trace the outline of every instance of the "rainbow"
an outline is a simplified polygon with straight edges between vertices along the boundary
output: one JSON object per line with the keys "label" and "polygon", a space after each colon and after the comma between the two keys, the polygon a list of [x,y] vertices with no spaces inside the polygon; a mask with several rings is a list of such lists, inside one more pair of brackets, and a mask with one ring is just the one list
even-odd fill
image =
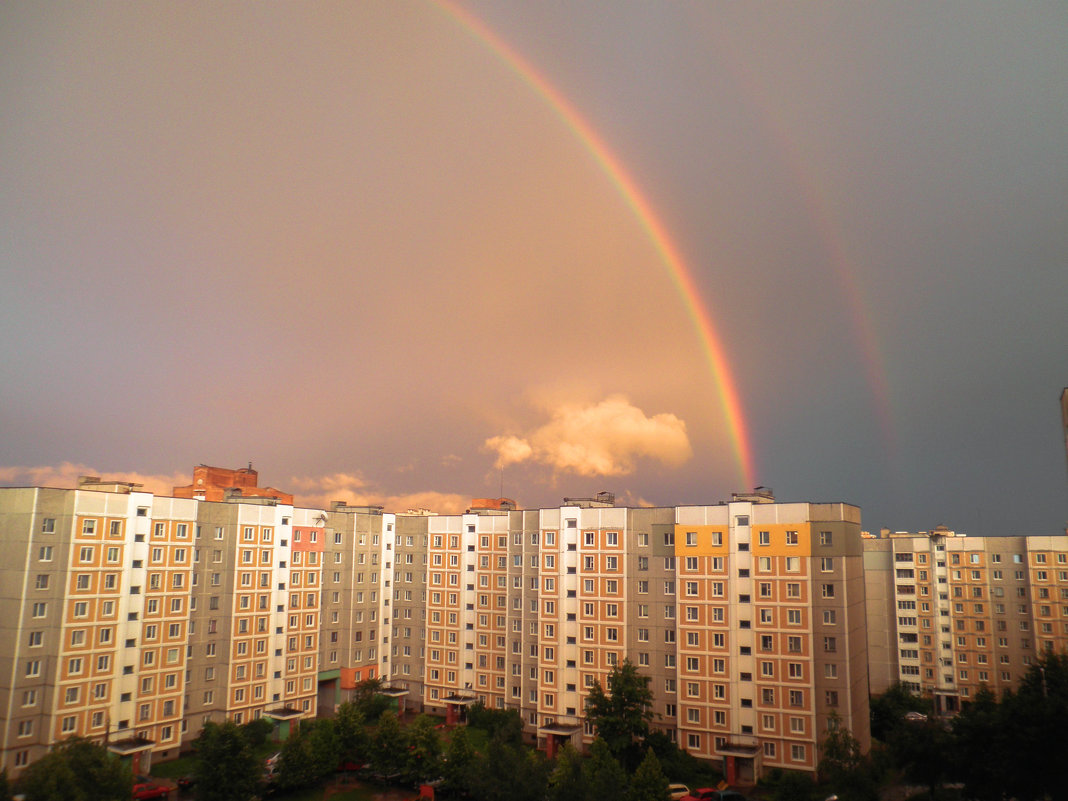
{"label": "rainbow", "polygon": [[873,322],[874,318],[857,276],[857,271],[845,233],[836,221],[828,191],[818,180],[811,158],[806,157],[796,140],[788,134],[788,127],[758,75],[744,68],[746,61],[735,53],[735,44],[714,25],[705,25],[703,31],[714,40],[713,52],[727,54],[719,62],[742,90],[741,96],[749,98],[751,107],[759,116],[763,130],[768,133],[782,156],[782,165],[795,181],[817,238],[824,250],[846,305],[868,388],[873,400],[873,411],[893,467],[899,471],[898,445],[891,403],[885,358],[881,351]]}
{"label": "rainbow", "polygon": [[731,444],[746,489],[756,486],[753,450],[737,386],[730,369],[725,346],[713,323],[710,312],[703,301],[696,282],[665,227],[632,178],[604,141],[560,92],[535,70],[533,66],[476,17],[450,0],[434,0],[435,4],[464,27],[542,98],[573,132],[615,187],[649,238],[667,269],[697,332],[703,354],[711,370],[726,421]]}

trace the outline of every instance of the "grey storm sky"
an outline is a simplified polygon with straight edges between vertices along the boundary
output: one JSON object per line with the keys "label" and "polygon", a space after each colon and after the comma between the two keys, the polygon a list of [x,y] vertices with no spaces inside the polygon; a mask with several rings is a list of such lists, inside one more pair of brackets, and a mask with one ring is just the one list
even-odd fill
{"label": "grey storm sky", "polygon": [[0,483],[61,482],[80,470],[139,475],[162,486],[203,462],[237,467],[252,459],[263,480],[315,503],[334,497],[448,508],[501,489],[529,507],[609,488],[631,503],[715,503],[744,488],[720,390],[684,301],[647,230],[567,119],[469,20],[477,20],[574,109],[623,167],[677,249],[716,331],[737,390],[757,480],[785,500],[841,500],[861,505],[865,528],[926,529],[942,524],[974,534],[1057,533],[1068,518],[1068,483],[1057,399],[1068,378],[1068,8],[1062,3],[660,3],[590,0],[576,3],[140,4],[4,3],[0,24]]}

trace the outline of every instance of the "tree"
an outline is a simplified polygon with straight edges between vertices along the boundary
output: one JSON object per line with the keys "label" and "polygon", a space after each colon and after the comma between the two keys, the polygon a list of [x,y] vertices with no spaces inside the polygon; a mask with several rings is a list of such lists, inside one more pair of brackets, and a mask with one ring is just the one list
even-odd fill
{"label": "tree", "polygon": [[391,706],[391,700],[379,692],[382,684],[380,679],[374,678],[364,680],[355,686],[352,702],[368,722],[376,722],[381,716]]}
{"label": "tree", "polygon": [[631,785],[627,795],[627,801],[666,801],[668,794],[668,787],[669,783],[663,772],[659,760],[651,747],[646,753],[631,781]]}
{"label": "tree", "polygon": [[286,790],[313,785],[332,772],[338,763],[340,750],[333,720],[327,719],[301,721],[300,726],[292,732],[282,747],[276,781],[279,788]]}
{"label": "tree", "polygon": [[12,796],[11,785],[8,778],[6,769],[0,771],[0,801],[12,801]]}
{"label": "tree", "polygon": [[242,725],[241,728],[242,735],[248,744],[255,750],[267,743],[274,731],[274,724],[271,719],[265,717],[261,717],[252,720]]}
{"label": "tree", "polygon": [[1006,761],[1013,745],[1004,740],[1005,728],[1002,712],[994,694],[984,685],[953,721],[955,748],[952,757],[958,774],[964,780],[966,797],[982,801],[999,801],[1005,794],[1011,767]]}
{"label": "tree", "polygon": [[640,674],[628,658],[615,666],[607,677],[607,694],[599,683],[595,681],[587,697],[586,720],[594,726],[599,738],[603,740],[612,755],[619,759],[628,770],[634,770],[642,754],[641,746],[649,732],[649,723],[652,717],[651,707],[652,693],[648,686],[649,678]]}
{"label": "tree", "polygon": [[443,779],[442,789],[445,793],[456,795],[469,794],[473,786],[473,777],[477,764],[477,756],[469,741],[466,727],[461,726],[452,731],[450,741],[448,745],[442,767]]}
{"label": "tree", "polygon": [[334,721],[330,719],[320,719],[313,721],[307,721],[312,724],[309,735],[309,745],[313,771],[317,780],[329,775],[338,767],[340,759],[340,745]]}
{"label": "tree", "polygon": [[128,769],[102,746],[82,738],[72,737],[54,746],[48,754],[28,767],[17,782],[18,792],[24,794],[27,801],[111,801],[130,798],[132,791],[132,778]]}
{"label": "tree", "polygon": [[933,801],[938,788],[950,775],[950,755],[952,751],[952,737],[939,720],[930,719],[925,721],[910,721],[892,730],[889,742],[891,752],[899,767],[903,769],[909,781],[926,786]]}
{"label": "tree", "polygon": [[815,794],[816,786],[808,774],[797,771],[782,771],[777,778],[772,796],[775,801],[812,801]]}
{"label": "tree", "polygon": [[197,801],[246,801],[256,794],[262,782],[264,765],[257,757],[238,725],[230,721],[219,724],[208,721],[195,741],[198,757],[194,771],[196,781],[195,790]]}
{"label": "tree", "polygon": [[478,760],[478,769],[473,773],[471,796],[482,801],[544,801],[547,789],[549,768],[543,753],[531,749],[523,745],[509,742],[499,733],[490,740],[485,757]]}
{"label": "tree", "polygon": [[587,801],[603,801],[607,799],[616,799],[625,797],[628,787],[627,773],[613,755],[607,743],[598,736],[591,745],[590,756],[584,766]]}
{"label": "tree", "polygon": [[340,705],[335,721],[335,729],[337,736],[340,754],[340,762],[360,762],[366,759],[369,752],[369,745],[370,741],[366,729],[366,719],[357,706],[349,701]]}
{"label": "tree", "polygon": [[662,771],[674,781],[681,781],[692,787],[715,786],[723,779],[722,773],[712,767],[712,763],[697,758],[683,750],[662,731],[652,731],[645,739],[646,746],[654,751],[660,763]]}
{"label": "tree", "polygon": [[904,723],[905,714],[910,711],[919,712],[929,716],[934,713],[930,700],[913,693],[903,684],[898,681],[883,693],[870,699],[869,706],[872,737],[882,741],[887,741],[893,731]]}
{"label": "tree", "polygon": [[1024,676],[1016,693],[1006,693],[1001,704],[1000,717],[1004,730],[1004,743],[1008,745],[1004,766],[1008,777],[1007,794],[1023,799],[1048,797],[1056,800],[1068,798],[1068,762],[1063,755],[1063,743],[1068,740],[1068,655],[1047,653],[1041,656]]}
{"label": "tree", "polygon": [[550,775],[548,785],[548,801],[571,801],[584,798],[586,794],[582,757],[570,743],[566,743],[562,749],[558,752],[555,765]]}
{"label": "tree", "polygon": [[434,719],[426,715],[419,715],[405,732],[408,742],[406,772],[408,780],[415,785],[439,778],[441,774],[441,747]]}
{"label": "tree", "polygon": [[316,779],[310,739],[311,731],[310,727],[303,724],[292,730],[282,746],[274,780],[279,789],[288,791],[312,785]]}
{"label": "tree", "polygon": [[827,735],[821,746],[822,757],[818,769],[819,776],[832,787],[841,801],[878,801],[878,785],[874,778],[871,764],[862,754],[860,744],[847,728],[841,726],[841,718],[834,710],[829,717]]}
{"label": "tree", "polygon": [[378,772],[387,777],[402,773],[406,766],[406,742],[397,717],[394,713],[387,711],[380,716],[371,745],[371,751],[373,758],[373,763]]}
{"label": "tree", "polygon": [[512,709],[491,709],[484,706],[480,701],[469,707],[467,713],[468,725],[479,728],[485,729],[490,737],[500,737],[506,742],[517,744],[522,743],[523,721],[519,711]]}

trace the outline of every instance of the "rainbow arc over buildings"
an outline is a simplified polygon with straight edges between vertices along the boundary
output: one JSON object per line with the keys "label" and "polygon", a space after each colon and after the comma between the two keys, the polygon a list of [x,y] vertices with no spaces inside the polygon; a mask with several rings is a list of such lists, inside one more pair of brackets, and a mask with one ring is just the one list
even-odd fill
{"label": "rainbow arc over buildings", "polygon": [[547,80],[524,58],[479,19],[464,9],[447,0],[435,0],[435,4],[458,22],[551,107],[591,155],[629,208],[655,248],[681,298],[684,307],[696,330],[703,355],[711,371],[726,422],[730,442],[745,488],[751,488],[757,484],[753,450],[738,388],[730,367],[727,350],[690,269],[682,257],[669,232],[635,181],[605,142],[559,90]]}

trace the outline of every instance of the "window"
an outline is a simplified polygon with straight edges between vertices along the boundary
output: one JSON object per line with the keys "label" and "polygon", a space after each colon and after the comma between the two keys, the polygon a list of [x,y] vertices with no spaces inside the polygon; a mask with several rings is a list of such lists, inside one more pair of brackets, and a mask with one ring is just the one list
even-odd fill
{"label": "window", "polygon": [[798,533],[797,531],[786,531],[785,538],[786,536],[786,545],[798,545],[799,542]]}
{"label": "window", "polygon": [[770,543],[770,531],[760,531],[758,534],[758,544],[762,546],[769,545]]}

